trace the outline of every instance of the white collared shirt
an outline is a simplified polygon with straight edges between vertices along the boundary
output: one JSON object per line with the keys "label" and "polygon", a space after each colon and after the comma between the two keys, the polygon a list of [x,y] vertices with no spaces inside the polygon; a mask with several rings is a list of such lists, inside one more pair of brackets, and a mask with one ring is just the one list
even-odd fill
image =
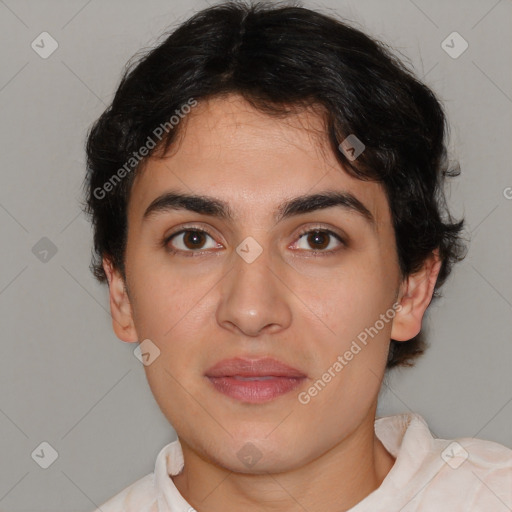
{"label": "white collared shirt", "polygon": [[[351,512],[512,512],[512,450],[498,443],[472,438],[463,438],[452,441],[434,438],[423,418],[419,414],[409,413],[379,418],[375,420],[375,433],[385,447],[397,460],[379,487],[348,511]],[[154,472],[140,479],[110,499],[94,512],[194,512],[193,508],[181,495],[169,475],[176,475],[181,472],[184,462],[180,442],[176,440],[163,447],[157,457]]]}

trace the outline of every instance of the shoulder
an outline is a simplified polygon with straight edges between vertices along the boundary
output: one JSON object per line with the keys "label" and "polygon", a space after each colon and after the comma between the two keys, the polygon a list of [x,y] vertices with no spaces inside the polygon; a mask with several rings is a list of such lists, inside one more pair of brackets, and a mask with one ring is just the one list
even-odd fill
{"label": "shoulder", "polygon": [[509,510],[512,505],[512,450],[507,447],[497,443],[475,438],[460,438],[452,440],[436,439],[434,443],[442,460],[441,468],[431,483],[431,492],[438,494],[451,495],[450,501],[453,500],[453,505],[462,503],[476,511],[498,510],[502,509]]}
{"label": "shoulder", "polygon": [[[465,437],[450,439],[435,438],[424,419],[418,414],[410,413],[380,419],[376,427],[386,447],[396,458],[395,465],[383,483],[380,498],[389,499],[391,506],[399,500],[404,512],[438,510],[487,512],[497,510],[512,510],[512,449],[495,442],[475,438]],[[395,489],[400,489],[398,496]]]}
{"label": "shoulder", "polygon": [[483,483],[487,483],[506,484],[512,493],[512,449],[498,443],[477,438],[468,438],[470,437],[450,440],[436,439],[434,443],[441,452],[441,457],[446,466],[454,472],[461,470],[466,474],[470,474],[476,477]]}
{"label": "shoulder", "polygon": [[453,439],[445,439],[433,438],[430,459],[432,463],[433,477],[427,487],[425,495],[434,500],[440,496],[445,505],[449,502],[453,510],[458,510],[462,504],[468,509],[477,511],[500,510],[510,510],[512,506],[512,449],[498,443],[477,438],[464,437]]}
{"label": "shoulder", "polygon": [[433,444],[434,451],[439,452],[442,459],[446,466],[453,470],[463,469],[478,474],[484,478],[492,474],[500,474],[511,475],[512,467],[512,449],[495,442],[476,438],[465,437],[451,440],[439,439],[434,439]]}
{"label": "shoulder", "polygon": [[155,512],[158,510],[157,505],[157,498],[155,490],[154,473],[150,473],[136,481],[108,500],[92,512]]}

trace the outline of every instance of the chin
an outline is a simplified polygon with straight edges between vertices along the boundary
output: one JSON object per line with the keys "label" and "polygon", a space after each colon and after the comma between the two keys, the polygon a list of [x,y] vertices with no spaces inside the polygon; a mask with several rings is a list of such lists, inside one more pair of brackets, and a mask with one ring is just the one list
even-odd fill
{"label": "chin", "polygon": [[218,455],[220,457],[219,464],[225,468],[231,471],[244,474],[256,474],[279,473],[293,469],[300,461],[290,458],[291,453],[297,456],[294,446],[294,442],[288,443],[280,436],[270,439],[268,436],[269,429],[260,437],[255,436],[253,431],[252,435],[242,436],[234,436],[230,443],[226,444]]}
{"label": "chin", "polygon": [[[256,475],[275,474],[290,471],[296,466],[296,462],[292,461],[286,453],[282,453],[277,455],[261,454],[261,458],[257,458],[252,462],[240,461],[237,456],[234,460],[230,455],[229,459],[220,464],[230,471],[237,473],[251,475]],[[244,457],[247,457],[248,450]]]}

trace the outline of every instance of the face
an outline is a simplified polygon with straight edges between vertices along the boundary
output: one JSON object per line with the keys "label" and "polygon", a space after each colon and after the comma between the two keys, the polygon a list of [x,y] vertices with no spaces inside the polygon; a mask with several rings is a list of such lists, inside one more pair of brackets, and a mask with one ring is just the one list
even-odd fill
{"label": "face", "polygon": [[[321,116],[310,111],[277,120],[255,110],[236,95],[201,103],[189,114],[179,144],[163,160],[151,159],[134,181],[129,204],[126,258],[127,294],[123,296],[120,274],[108,270],[114,327],[119,338],[130,342],[147,340],[161,352],[145,369],[155,399],[182,441],[201,456],[234,471],[256,473],[297,468],[331,449],[373,422],[377,397],[385,367],[390,339],[409,339],[418,332],[429,291],[399,313],[393,307],[408,289],[400,282],[394,233],[386,196],[381,185],[350,177],[321,141]],[[238,357],[249,359],[272,358],[296,369],[304,378],[291,381],[280,377],[281,382],[293,383],[293,389],[270,396],[277,389],[270,384],[234,383],[235,395],[223,394],[205,374],[219,361]],[[215,200],[216,208],[203,202],[188,203],[157,199],[171,192]],[[249,443],[255,445],[262,458],[250,469],[240,456]],[[242,385],[265,395],[268,399],[249,401],[236,393]],[[294,200],[315,194],[331,195],[330,203],[318,198],[317,209],[312,202]],[[331,200],[335,193],[354,196],[353,202]]]}

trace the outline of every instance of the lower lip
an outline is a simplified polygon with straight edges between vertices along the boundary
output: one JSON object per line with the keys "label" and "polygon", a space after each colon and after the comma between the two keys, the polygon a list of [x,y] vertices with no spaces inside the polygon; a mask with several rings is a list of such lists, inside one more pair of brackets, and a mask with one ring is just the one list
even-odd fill
{"label": "lower lip", "polygon": [[279,377],[274,377],[270,379],[260,380],[239,380],[233,377],[208,377],[208,380],[212,383],[216,390],[225,395],[244,402],[259,403],[270,401],[295,389],[304,381],[304,377],[299,378]]}

